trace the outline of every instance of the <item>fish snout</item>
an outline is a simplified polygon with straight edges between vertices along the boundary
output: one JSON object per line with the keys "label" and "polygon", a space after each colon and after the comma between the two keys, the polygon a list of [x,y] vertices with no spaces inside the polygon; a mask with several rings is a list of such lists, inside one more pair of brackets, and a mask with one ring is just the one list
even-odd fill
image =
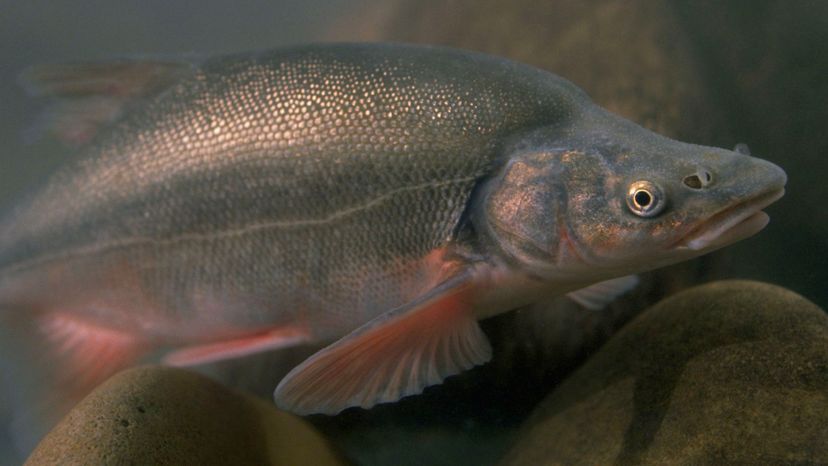
{"label": "fish snout", "polygon": [[715,174],[703,168],[684,178],[684,185],[694,190],[710,187],[704,197],[707,198],[709,214],[702,217],[701,222],[691,229],[678,244],[683,247],[699,252],[708,252],[749,237],[763,229],[767,224],[770,218],[761,210],[779,200],[784,194],[784,188],[787,181],[787,175],[780,167],[768,161],[736,153],[736,156],[717,167],[719,171]]}
{"label": "fish snout", "polygon": [[765,165],[765,169],[768,173],[768,177],[771,185],[776,186],[780,189],[785,188],[787,181],[787,175],[785,171],[780,167],[768,161],[759,159],[759,161]]}
{"label": "fish snout", "polygon": [[729,163],[723,164],[717,170],[704,166],[699,166],[692,172],[682,178],[682,185],[693,190],[702,190],[715,187],[735,189],[743,193],[758,190],[763,192],[783,189],[787,181],[787,176],[784,170],[775,164],[766,160],[740,154],[733,159]]}
{"label": "fish snout", "polygon": [[782,191],[787,183],[787,174],[782,168],[775,164],[766,160],[753,157],[744,157],[732,172],[732,176],[736,177],[735,183],[743,184],[747,189],[745,191],[753,191],[763,193]]}
{"label": "fish snout", "polygon": [[723,151],[714,158],[707,159],[708,164],[696,166],[692,172],[685,174],[681,181],[684,188],[695,191],[709,190],[711,196],[720,197],[723,201],[754,196],[772,192],[783,191],[787,181],[787,176],[784,170],[774,163],[738,152]]}

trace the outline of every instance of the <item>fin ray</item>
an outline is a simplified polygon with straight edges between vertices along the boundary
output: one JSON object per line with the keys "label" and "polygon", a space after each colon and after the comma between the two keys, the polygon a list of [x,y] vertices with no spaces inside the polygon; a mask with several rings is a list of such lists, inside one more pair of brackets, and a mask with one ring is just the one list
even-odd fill
{"label": "fin ray", "polygon": [[20,452],[29,452],[44,433],[71,408],[98,385],[118,371],[136,363],[152,349],[150,342],[127,331],[101,326],[92,321],[61,310],[54,310],[37,313],[16,313],[3,316],[1,341],[4,351],[14,351],[16,357],[9,359],[4,378],[14,382],[5,387],[9,397],[14,398],[12,428],[16,445]]}
{"label": "fin ray", "polygon": [[270,331],[241,338],[202,345],[187,347],[173,351],[163,358],[164,363],[175,366],[188,366],[241,357],[252,354],[297,345],[309,340],[310,336],[306,329],[294,327],[281,327]]}
{"label": "fin ray", "polygon": [[603,308],[618,297],[634,289],[639,284],[639,279],[637,275],[628,275],[596,283],[587,287],[568,293],[567,297],[588,309],[593,310],[599,310]]}
{"label": "fin ray", "polygon": [[62,391],[69,393],[73,400],[77,401],[97,385],[119,370],[128,366],[141,357],[148,350],[147,343],[129,332],[100,326],[75,316],[58,312],[42,315],[37,321],[38,330],[56,349],[59,357],[65,363],[56,365],[58,369],[54,382],[62,387]]}
{"label": "fin ray", "polygon": [[468,274],[462,274],[444,282],[416,301],[378,317],[317,353],[291,371],[276,388],[273,396],[280,407],[301,414],[323,413],[333,414],[352,406],[371,407],[379,403],[395,401],[403,397],[420,393],[425,387],[439,383],[447,377],[488,361],[491,356],[491,347],[475,319],[469,300],[472,288]]}

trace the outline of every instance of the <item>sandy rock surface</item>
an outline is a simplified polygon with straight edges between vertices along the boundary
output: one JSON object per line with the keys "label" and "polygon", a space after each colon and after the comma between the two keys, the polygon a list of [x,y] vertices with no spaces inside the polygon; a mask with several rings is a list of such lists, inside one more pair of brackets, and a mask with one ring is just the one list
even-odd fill
{"label": "sandy rock surface", "polygon": [[536,409],[503,465],[684,464],[828,464],[828,317],[823,310],[793,292],[772,285],[746,281],[721,281],[684,291],[649,309],[623,329],[560,386]]}
{"label": "sandy rock surface", "polygon": [[207,378],[185,370],[160,367],[141,367],[120,373],[98,388],[74,408],[41,442],[29,458],[26,465],[166,464],[171,465],[335,465],[344,464],[321,436],[302,419],[280,411],[267,402],[227,389]]}

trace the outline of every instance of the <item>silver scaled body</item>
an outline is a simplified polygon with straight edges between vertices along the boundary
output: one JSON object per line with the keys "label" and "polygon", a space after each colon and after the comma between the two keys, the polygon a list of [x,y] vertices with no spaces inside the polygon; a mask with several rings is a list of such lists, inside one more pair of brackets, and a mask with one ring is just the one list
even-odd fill
{"label": "silver scaled body", "polygon": [[344,45],[303,47],[252,55],[224,57],[194,65],[163,91],[129,104],[126,115],[101,133],[5,222],[0,231],[0,306],[32,312],[59,310],[94,320],[97,325],[140,332],[148,338],[172,344],[220,340],[282,325],[303,326],[318,340],[331,340],[427,291],[436,284],[434,253],[458,242],[478,184],[502,162],[501,149],[515,134],[565,123],[590,103],[582,92],[564,80],[532,68],[486,56],[437,48]]}

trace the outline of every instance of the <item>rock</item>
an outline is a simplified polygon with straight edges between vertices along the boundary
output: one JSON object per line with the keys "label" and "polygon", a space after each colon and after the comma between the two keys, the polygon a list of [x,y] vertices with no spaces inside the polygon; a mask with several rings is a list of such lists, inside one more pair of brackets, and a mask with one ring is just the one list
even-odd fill
{"label": "rock", "polygon": [[203,376],[185,370],[160,367],[140,367],[120,373],[99,387],[82,401],[43,439],[27,461],[26,465],[80,464],[176,464],[218,465],[241,464],[272,465],[338,465],[343,463],[320,435],[302,419],[278,410],[269,403],[228,389]]}
{"label": "rock", "polygon": [[650,308],[623,329],[538,406],[503,465],[684,464],[828,464],[828,317],[821,309],[795,293],[775,286],[749,281],[721,281],[684,291]]}

